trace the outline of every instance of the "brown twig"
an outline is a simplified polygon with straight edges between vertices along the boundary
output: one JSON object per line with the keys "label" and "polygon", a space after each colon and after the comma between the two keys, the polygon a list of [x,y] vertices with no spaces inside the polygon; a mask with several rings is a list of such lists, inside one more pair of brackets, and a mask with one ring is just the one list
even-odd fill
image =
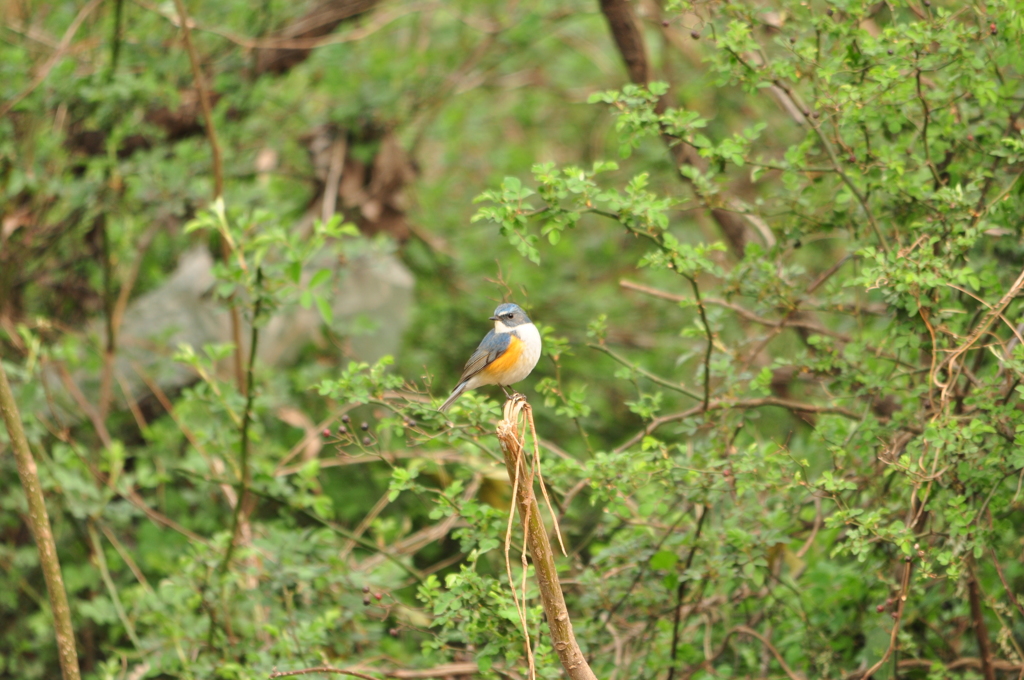
{"label": "brown twig", "polygon": [[110,447],[113,441],[105,424],[94,406],[81,391],[62,362],[53,362],[56,368],[63,384],[73,399],[82,411],[89,419],[96,433],[104,447]]}
{"label": "brown twig", "polygon": [[[551,636],[552,645],[569,677],[573,680],[597,680],[586,660],[575,638],[557,572],[552,548],[540,514],[538,503],[531,484],[523,483],[517,485],[515,501],[534,565],[541,599]],[[515,395],[505,403],[503,420],[498,424],[497,435],[503,452],[510,481],[530,479],[525,464],[524,438],[516,428],[523,410],[529,415],[530,406],[521,395]]]}
{"label": "brown twig", "polygon": [[[982,319],[973,332],[957,349],[948,354],[938,366],[932,370],[931,378],[933,383],[943,388],[942,392],[943,400],[947,398],[948,390],[956,382],[955,378],[959,375],[955,362],[975,344],[988,330],[992,324],[1003,312],[1024,286],[1024,271],[1023,269],[1010,288],[995,305],[987,305],[989,310]],[[937,377],[937,372],[941,370],[949,365],[947,383],[941,383]]]}
{"label": "brown twig", "polygon": [[[963,668],[981,669],[983,663],[980,659],[972,657],[963,657],[947,663],[943,663],[938,661],[926,659],[905,659],[898,662],[897,667],[902,668],[930,668],[938,665],[945,670],[955,670]],[[1005,660],[995,659],[992,663],[993,668],[1000,671],[1015,672],[1024,671],[1024,665]]]}
{"label": "brown twig", "polygon": [[[200,103],[206,125],[206,135],[211,148],[213,177],[214,181],[213,196],[214,201],[223,197],[224,185],[222,155],[213,118],[211,100],[202,71],[198,53],[191,38],[190,21],[182,0],[174,0],[179,19],[185,45],[187,50]],[[237,389],[244,394],[245,378],[241,332],[241,320],[239,308],[233,303],[230,307],[232,330],[232,338],[235,348],[233,360]],[[219,239],[223,259],[227,261],[231,254],[231,246],[223,236]]]}
{"label": "brown twig", "polygon": [[240,537],[242,527],[248,522],[247,514],[251,510],[246,508],[251,474],[249,460],[249,452],[250,426],[252,422],[252,412],[255,395],[254,370],[259,334],[259,318],[261,314],[263,302],[262,279],[262,269],[259,268],[256,275],[255,292],[256,297],[251,322],[250,351],[243,394],[245,398],[245,409],[240,430],[239,457],[240,476],[238,484],[237,499],[232,520],[231,541],[228,546],[220,570],[225,571],[229,566],[234,548]]}
{"label": "brown twig", "polygon": [[995,672],[992,662],[991,646],[981,604],[981,593],[976,574],[976,566],[973,559],[968,558],[968,596],[975,635],[978,645],[982,674],[986,680],[995,680]]}
{"label": "brown twig", "polygon": [[775,658],[784,672],[790,680],[805,680],[801,675],[794,672],[787,664],[781,654],[770,641],[769,639],[753,629],[743,625],[737,625],[732,629],[736,632],[754,637],[764,644],[769,651]]}
{"label": "brown twig", "polygon": [[[777,660],[789,680],[805,680],[802,675],[795,672],[786,664],[782,656],[768,638],[748,626],[738,625],[729,630],[716,653],[707,653],[707,658],[698,666],[708,671],[712,670],[712,662],[723,654],[727,648],[729,641],[734,635],[741,634],[748,635],[755,638],[761,642]],[[687,679],[692,673],[682,676]]]}
{"label": "brown twig", "polygon": [[71,622],[70,611],[55,543],[35,462],[26,437],[19,412],[4,369],[0,363],[0,409],[14,452],[20,480],[27,500],[29,525],[37,547],[52,610],[61,669],[64,680],[79,680],[80,676],[74,633]]}
{"label": "brown twig", "polygon": [[345,675],[360,678],[364,680],[379,680],[379,678],[358,672],[344,669],[340,669],[327,666],[322,666],[290,671],[274,671],[269,674],[268,678],[274,679],[277,678],[297,676],[318,673],[331,673]]}
{"label": "brown twig", "polygon": [[2,118],[37,88],[43,82],[65,53],[70,46],[71,41],[85,19],[97,6],[101,4],[102,0],[91,0],[81,8],[65,32],[57,48],[35,76],[27,88],[10,100],[0,108],[0,118]]}
{"label": "brown twig", "polygon": [[698,285],[695,277],[687,277],[687,279],[690,283],[699,312],[700,318],[705,331],[707,342],[704,360],[704,389],[702,405],[704,412],[708,410],[710,402],[710,365],[714,342],[714,338],[706,313],[705,307],[700,294]]}
{"label": "brown twig", "polygon": [[626,442],[615,449],[617,453],[628,449],[665,424],[680,421],[710,411],[730,409],[748,409],[769,406],[777,406],[796,412],[832,414],[839,415],[859,421],[863,416],[849,409],[837,406],[820,406],[777,397],[760,398],[730,401],[731,400],[717,400],[710,402],[706,410],[702,404],[681,412],[655,418],[643,429]]}
{"label": "brown twig", "polygon": [[[398,560],[396,556],[412,554],[429,544],[446,536],[455,528],[466,525],[458,513],[453,513],[436,524],[425,527],[393,543],[386,552],[371,542],[350,532],[344,533],[345,537],[355,540],[365,548],[378,550],[377,553],[352,566],[353,571],[371,572],[385,559],[393,561],[422,583],[424,577],[422,573]],[[476,475],[464,490],[461,498],[464,503],[476,495],[483,480],[482,476]]]}
{"label": "brown twig", "polygon": [[866,680],[872,676],[890,657],[896,648],[898,634],[908,594],[909,583],[912,570],[912,562],[907,561],[904,565],[904,568],[897,608],[890,637],[890,642],[883,656],[872,666],[859,676],[862,680]]}
{"label": "brown twig", "polygon": [[[677,598],[674,616],[672,641],[671,646],[671,658],[673,662],[668,674],[668,680],[673,680],[676,668],[675,663],[677,656],[677,649],[679,637],[679,628],[681,621],[682,608],[689,582],[687,578],[681,578],[677,588]],[[697,547],[704,521],[709,511],[709,506],[702,505],[700,517],[696,526],[693,540],[683,572],[690,569]]]}
{"label": "brown twig", "polygon": [[588,343],[587,346],[603,353],[607,355],[620,364],[637,372],[655,383],[683,394],[697,400],[701,400],[701,395],[694,392],[681,385],[665,379],[631,362],[626,358],[612,350],[604,344],[596,343]]}
{"label": "brown twig", "polygon": [[93,552],[95,562],[100,571],[102,580],[107,590],[116,614],[136,650],[141,653],[143,649],[141,642],[136,633],[134,625],[127,615],[112,577],[107,563],[102,543],[97,532],[94,520],[90,518],[87,522],[87,533]]}
{"label": "brown twig", "polygon": [[478,672],[478,665],[474,662],[454,662],[456,663],[444,664],[428,669],[406,669],[393,671],[389,671],[385,673],[388,677],[405,679],[409,680],[445,677],[454,676],[471,675],[475,676]]}
{"label": "brown twig", "polygon": [[154,591],[143,573],[131,555],[109,527],[102,523],[98,523],[100,530],[115,549],[115,550],[131,571],[139,583],[148,594],[153,595]]}
{"label": "brown twig", "polygon": [[108,415],[113,394],[114,360],[117,347],[117,335],[113,323],[113,310],[114,306],[113,289],[113,268],[110,249],[110,239],[105,214],[101,213],[94,221],[100,235],[102,256],[102,291],[106,341],[102,352],[103,364],[100,381],[97,412],[100,419],[105,421]]}
{"label": "brown twig", "polygon": [[[649,558],[648,560],[644,560],[626,591],[615,604],[607,612],[607,618],[610,620],[629,597],[645,573],[650,562]],[[653,555],[660,551],[666,540],[675,535],[675,531],[678,526],[687,516],[684,511],[680,516],[664,533],[661,539],[656,543],[651,551]],[[670,511],[675,509],[682,497],[679,498]],[[698,529],[703,520],[703,513],[698,522]],[[694,552],[691,546],[691,555]]]}
{"label": "brown twig", "polygon": [[[710,297],[703,297],[703,303],[725,308],[737,313],[741,318],[766,327],[789,327],[803,329],[811,333],[833,337],[845,343],[852,341],[850,337],[839,332],[831,330],[815,323],[796,318],[786,318],[777,321],[761,317],[739,305],[722,299]],[[620,287],[647,295],[675,302],[680,302],[688,300],[687,296],[678,295],[624,279],[619,282]]]}
{"label": "brown twig", "polygon": [[[114,360],[118,347],[118,341],[124,314],[146,253],[161,226],[158,222],[150,226],[135,246],[136,255],[131,268],[115,300],[112,295],[113,271],[109,242],[108,229],[104,219],[102,225],[103,245],[104,295],[107,342],[104,354],[104,363],[101,377],[98,413],[101,420],[106,420],[112,399],[112,385],[115,369]],[[130,394],[126,393],[126,399],[131,400]],[[137,410],[132,408],[133,416]]]}
{"label": "brown twig", "polygon": [[860,191],[844,170],[830,141],[821,129],[820,124],[808,117],[808,122],[819,138],[837,174],[856,199],[864,212],[872,229],[876,236],[882,249],[887,255],[890,251],[890,247],[867,201],[867,197]]}
{"label": "brown twig", "polygon": [[1013,592],[1004,575],[994,549],[990,548],[993,563],[1000,581],[1003,586],[1008,598],[1017,610],[1020,615],[1024,618],[1024,608]]}
{"label": "brown twig", "polygon": [[[150,507],[134,488],[126,491],[119,490],[116,485],[96,467],[95,463],[84,456],[73,447],[80,461],[85,464],[90,473],[97,482],[101,483],[114,493],[129,502],[155,522],[181,534],[191,541],[210,547],[207,540]],[[57,435],[64,443],[71,443],[71,439],[67,436]]]}
{"label": "brown twig", "polygon": [[[193,20],[193,28],[217,35],[246,49],[309,50],[324,46],[360,40],[400,18],[416,12],[436,8],[441,3],[419,3],[399,8],[390,12],[375,13],[373,20],[355,30],[341,35],[328,33],[335,28],[335,22],[366,14],[375,7],[376,2],[354,3],[353,9],[335,13],[333,16],[317,20],[319,25],[314,25],[309,16],[299,20],[294,26],[283,29],[287,32],[301,32],[307,34],[318,32],[315,37],[292,37],[284,36],[265,38],[251,37],[237,34],[216,27],[202,25]],[[137,0],[139,5],[164,16],[171,21],[175,21],[174,17],[163,13],[158,6]],[[322,11],[323,6],[332,4],[328,2],[314,8],[311,14]],[[324,29],[329,32],[320,34]]]}
{"label": "brown twig", "polygon": [[222,155],[213,119],[212,108],[209,91],[206,85],[199,57],[191,38],[190,21],[182,0],[175,0],[175,5],[179,18],[184,42],[187,50],[200,103],[206,125],[206,134],[211,148],[214,180],[214,199],[220,198],[223,194],[223,182]]}

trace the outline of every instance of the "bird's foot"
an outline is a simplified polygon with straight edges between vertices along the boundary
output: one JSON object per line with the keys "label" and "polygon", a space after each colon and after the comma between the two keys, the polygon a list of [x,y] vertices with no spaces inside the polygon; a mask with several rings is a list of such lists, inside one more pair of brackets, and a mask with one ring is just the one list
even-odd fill
{"label": "bird's foot", "polygon": [[526,395],[519,391],[514,389],[510,393],[511,388],[505,385],[499,385],[505,393],[505,398],[510,399],[522,399],[524,402],[526,399]]}

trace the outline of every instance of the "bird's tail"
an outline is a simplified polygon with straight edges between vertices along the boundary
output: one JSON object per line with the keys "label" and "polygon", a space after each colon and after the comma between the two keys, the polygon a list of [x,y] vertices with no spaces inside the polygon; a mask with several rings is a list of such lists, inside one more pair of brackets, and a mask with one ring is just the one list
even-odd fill
{"label": "bird's tail", "polygon": [[439,412],[445,412],[467,388],[468,380],[459,383],[445,402],[438,409]]}

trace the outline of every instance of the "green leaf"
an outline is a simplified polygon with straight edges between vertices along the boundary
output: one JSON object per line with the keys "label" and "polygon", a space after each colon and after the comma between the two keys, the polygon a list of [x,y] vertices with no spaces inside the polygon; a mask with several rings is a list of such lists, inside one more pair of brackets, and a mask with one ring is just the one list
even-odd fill
{"label": "green leaf", "polygon": [[678,556],[674,553],[666,550],[662,550],[655,553],[650,560],[650,568],[657,570],[665,570],[673,568],[678,562]]}

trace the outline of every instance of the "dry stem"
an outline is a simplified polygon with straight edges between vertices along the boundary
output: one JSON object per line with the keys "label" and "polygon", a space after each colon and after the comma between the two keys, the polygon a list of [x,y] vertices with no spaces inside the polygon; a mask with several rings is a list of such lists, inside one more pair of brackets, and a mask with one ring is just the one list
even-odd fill
{"label": "dry stem", "polygon": [[526,483],[533,478],[527,471],[525,461],[524,436],[519,433],[517,426],[521,413],[525,411],[528,419],[530,414],[530,406],[521,395],[515,395],[505,403],[504,418],[498,425],[497,434],[504,456],[509,478],[515,488],[515,503],[518,509],[529,551],[532,556],[542,602],[551,635],[552,644],[569,677],[573,680],[597,680],[595,675],[588,664],[575,638],[557,573],[553,552],[548,535],[540,516],[539,508],[532,484]]}

